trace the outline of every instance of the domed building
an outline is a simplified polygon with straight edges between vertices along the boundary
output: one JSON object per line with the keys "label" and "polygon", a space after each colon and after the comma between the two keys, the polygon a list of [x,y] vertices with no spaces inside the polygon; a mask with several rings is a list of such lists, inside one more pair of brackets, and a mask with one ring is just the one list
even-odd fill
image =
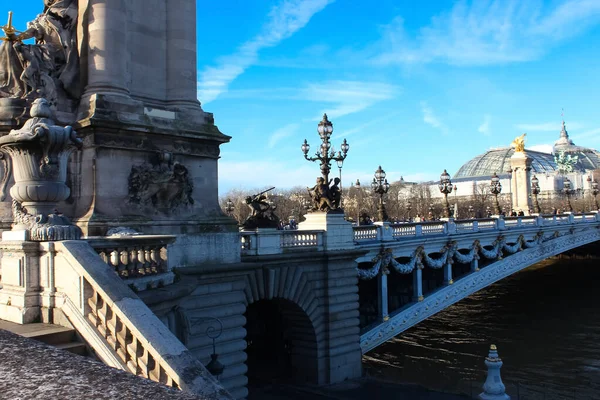
{"label": "domed building", "polygon": [[[571,186],[578,195],[586,195],[591,187],[590,179],[593,171],[600,168],[600,154],[597,150],[575,145],[569,136],[563,120],[559,138],[554,144],[552,154],[526,149],[522,152],[531,160],[531,178],[535,175],[539,182],[540,189],[539,200],[549,199],[561,195],[565,178],[571,182]],[[462,165],[452,177],[455,190],[448,199],[482,196],[489,192],[489,186],[493,175],[497,174],[502,185],[501,206],[506,210],[512,209],[513,195],[511,159],[515,152],[515,148],[510,147],[491,149],[473,158]],[[435,183],[430,190],[433,197],[442,197]]]}

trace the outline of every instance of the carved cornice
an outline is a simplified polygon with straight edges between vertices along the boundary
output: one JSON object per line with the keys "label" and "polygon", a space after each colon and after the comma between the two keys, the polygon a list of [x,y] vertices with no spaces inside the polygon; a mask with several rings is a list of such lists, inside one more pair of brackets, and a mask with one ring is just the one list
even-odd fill
{"label": "carved cornice", "polygon": [[202,140],[202,141],[184,138],[178,138],[177,136],[163,137],[158,135],[154,135],[137,133],[126,134],[122,133],[94,133],[96,134],[84,136],[84,147],[90,147],[94,146],[115,149],[142,151],[163,151],[178,155],[200,156],[209,158],[218,159],[220,154],[219,143]]}

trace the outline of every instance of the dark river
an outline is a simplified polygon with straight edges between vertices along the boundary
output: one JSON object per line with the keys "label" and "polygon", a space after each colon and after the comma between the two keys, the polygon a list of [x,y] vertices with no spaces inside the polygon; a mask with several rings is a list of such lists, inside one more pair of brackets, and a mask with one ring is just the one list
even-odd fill
{"label": "dark river", "polygon": [[514,399],[600,399],[600,258],[590,259],[557,259],[544,261],[491,286],[467,298],[421,323],[364,356],[364,365],[368,374],[393,381],[413,383],[443,391],[476,395],[481,392],[486,370],[484,363],[490,344],[496,344],[504,365],[501,371],[508,393]]}

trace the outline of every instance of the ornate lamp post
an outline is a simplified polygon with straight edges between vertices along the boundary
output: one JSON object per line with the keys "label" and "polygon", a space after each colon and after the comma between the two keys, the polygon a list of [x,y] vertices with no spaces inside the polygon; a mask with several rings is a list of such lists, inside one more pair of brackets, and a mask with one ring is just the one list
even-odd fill
{"label": "ornate lamp post", "polygon": [[594,203],[595,209],[597,212],[600,208],[597,198],[598,192],[599,194],[598,181],[597,183],[594,179],[591,183],[591,193],[594,198]]}
{"label": "ornate lamp post", "polygon": [[445,169],[440,178],[440,182],[438,186],[440,191],[444,196],[444,218],[450,218],[451,214],[449,205],[448,200],[448,194],[452,193],[453,188],[452,183],[450,179],[450,176]]}
{"label": "ornate lamp post", "polygon": [[379,166],[375,172],[375,176],[371,184],[371,187],[374,193],[379,194],[380,198],[377,211],[378,211],[378,220],[381,222],[389,220],[387,214],[383,200],[383,195],[387,193],[390,186],[386,178],[386,174],[384,170]]}
{"label": "ornate lamp post", "polygon": [[458,211],[457,194],[457,187],[455,183],[453,186],[453,188],[455,196],[454,210],[454,214],[453,214],[455,219],[458,219]]}
{"label": "ornate lamp post", "polygon": [[355,185],[355,186],[357,190],[356,198],[357,200],[357,225],[360,225],[360,208],[361,204],[360,203],[361,185],[359,179],[357,179]]}
{"label": "ornate lamp post", "polygon": [[571,182],[568,178],[569,177],[565,177],[563,183],[563,191],[566,196],[567,206],[567,208],[569,212],[573,212],[573,209],[570,200],[571,195],[575,192],[574,191],[572,187]]}
{"label": "ornate lamp post", "polygon": [[469,205],[468,208],[469,218],[474,218],[474,209],[472,205]]}
{"label": "ornate lamp post", "polygon": [[[331,146],[330,139],[333,129],[333,125],[328,119],[326,114],[324,114],[322,121],[319,122],[317,130],[322,141],[319,151],[315,153],[315,157],[309,157],[310,146],[305,138],[301,148],[306,160],[313,161],[319,161],[321,173],[327,185],[329,181],[329,174],[331,170],[331,161],[342,162],[346,158],[349,146],[345,138],[341,146],[341,151],[336,155],[334,151],[330,151]],[[341,170],[342,164],[338,164],[341,175]]]}
{"label": "ornate lamp post", "polygon": [[411,214],[412,204],[409,199],[407,202],[406,211],[407,209],[407,219],[410,223],[411,218]]}
{"label": "ornate lamp post", "polygon": [[540,192],[539,182],[538,178],[534,175],[532,178],[531,183],[531,189],[533,197],[533,201],[534,213],[539,214],[541,213],[541,209],[539,205],[538,198],[538,196]]}
{"label": "ornate lamp post", "polygon": [[231,217],[233,212],[235,208],[235,206],[231,199],[227,199],[225,210],[226,214]]}
{"label": "ornate lamp post", "polygon": [[501,211],[500,206],[498,200],[498,196],[501,192],[502,188],[499,177],[498,177],[496,173],[495,172],[491,179],[490,190],[490,191],[494,196],[494,211],[495,215],[500,215]]}

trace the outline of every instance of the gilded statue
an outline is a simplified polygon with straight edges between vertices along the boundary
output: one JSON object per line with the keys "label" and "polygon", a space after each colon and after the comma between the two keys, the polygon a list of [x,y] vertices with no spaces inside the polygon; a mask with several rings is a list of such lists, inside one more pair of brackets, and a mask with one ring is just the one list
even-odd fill
{"label": "gilded statue", "polygon": [[526,133],[521,134],[523,135],[517,137],[512,141],[511,145],[515,150],[515,152],[524,152],[525,140]]}

